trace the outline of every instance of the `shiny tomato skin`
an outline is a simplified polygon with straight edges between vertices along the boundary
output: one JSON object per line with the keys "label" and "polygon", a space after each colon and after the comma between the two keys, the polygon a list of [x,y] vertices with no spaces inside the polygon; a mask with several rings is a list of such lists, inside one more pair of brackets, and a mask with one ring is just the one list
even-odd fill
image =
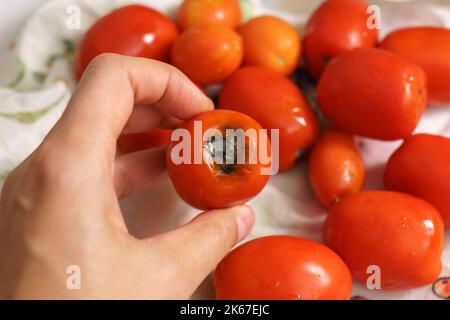
{"label": "shiny tomato skin", "polygon": [[349,195],[361,191],[364,185],[365,171],[364,163],[353,136],[334,130],[326,130],[321,136],[312,149],[310,154],[309,163],[309,180],[314,193],[319,202],[326,207],[330,207],[337,202]]}
{"label": "shiny tomato skin", "polygon": [[[179,142],[173,141],[169,144],[167,152],[167,167],[169,175],[175,188],[182,199],[193,207],[201,210],[225,208],[242,204],[254,197],[262,190],[268,181],[269,175],[261,175],[261,170],[270,168],[270,158],[266,163],[258,156],[256,163],[249,163],[249,148],[246,148],[244,164],[238,164],[230,168],[210,163],[211,158],[210,147],[208,143],[209,136],[198,139],[195,135],[195,123],[202,123],[202,136],[209,129],[218,129],[225,135],[225,129],[231,129],[256,130],[256,134],[246,146],[252,145],[258,148],[264,147],[259,144],[260,139],[265,138],[267,142],[265,153],[270,156],[270,142],[266,134],[260,130],[261,126],[253,119],[243,114],[227,110],[214,110],[197,116],[186,122],[177,129],[186,129],[192,138],[190,142],[187,142],[191,149],[190,163],[175,164],[173,156],[179,154],[175,149]],[[200,154],[204,154],[204,160],[199,164],[195,163],[194,153],[196,143],[202,147]]]}
{"label": "shiny tomato skin", "polygon": [[250,65],[263,67],[277,72],[283,75],[288,76],[292,74],[299,65],[301,56],[301,40],[298,31],[288,23],[276,17],[268,16],[261,16],[252,19],[239,27],[238,31],[243,40],[244,46],[244,65]]}
{"label": "shiny tomato skin", "polygon": [[183,31],[191,27],[200,25],[217,24],[223,25],[232,28],[236,28],[242,21],[242,16],[239,1],[237,0],[184,0],[177,12],[177,19],[178,27]]}
{"label": "shiny tomato skin", "polygon": [[305,64],[308,71],[315,79],[319,79],[328,62],[333,58],[356,48],[367,48],[376,46],[378,33],[377,29],[368,29],[367,24],[369,16],[367,12],[368,5],[363,0],[334,0],[332,1],[325,1],[312,15],[308,20],[303,39],[303,48]]}
{"label": "shiny tomato skin", "polygon": [[316,139],[319,133],[319,125],[312,109],[300,90],[293,82],[276,72],[259,67],[249,66],[240,69],[226,81],[219,97],[219,108],[227,108],[244,113],[255,119],[266,129],[280,129],[280,148],[279,157],[281,170],[287,170],[293,166],[299,153],[310,146]]}
{"label": "shiny tomato skin", "polygon": [[169,143],[172,132],[172,130],[166,129],[155,129],[147,132],[126,134],[122,134],[119,138],[117,142],[117,146],[119,151],[124,154],[130,153],[147,149],[157,148]]}
{"label": "shiny tomato skin", "polygon": [[243,56],[243,51],[242,40],[238,34],[230,28],[218,25],[195,26],[182,33],[173,46],[172,55],[172,63],[189,77],[191,80],[200,85],[206,85],[218,83],[224,80],[237,70],[241,64]]}
{"label": "shiny tomato skin", "polygon": [[324,228],[324,242],[341,257],[349,268],[354,278],[365,285],[372,272],[368,272],[368,266],[378,266],[380,271],[381,288],[387,290],[404,290],[423,286],[432,283],[439,275],[442,269],[441,256],[443,248],[444,232],[442,219],[438,211],[426,201],[406,194],[386,191],[367,191],[348,196],[333,206],[327,217]]}
{"label": "shiny tomato skin", "polygon": [[329,63],[320,80],[317,89],[317,99],[319,106],[325,115],[335,128],[348,133],[381,140],[395,140],[409,137],[415,128],[426,106],[427,94],[426,75],[422,69],[400,56],[380,49],[364,48],[351,51],[334,59]]}
{"label": "shiny tomato skin", "polygon": [[450,227],[450,139],[445,137],[426,134],[417,134],[406,140],[402,145],[390,158],[386,167],[384,179],[386,188],[407,193],[421,198],[432,204],[435,208],[439,210],[444,220],[446,227]]}
{"label": "shiny tomato skin", "polygon": [[80,79],[84,71],[91,61],[98,55],[105,53],[115,53],[124,55],[148,58],[168,62],[172,46],[178,35],[178,31],[176,25],[167,17],[161,13],[151,8],[140,5],[131,5],[120,8],[101,18],[88,30],[82,40],[77,52],[75,67],[76,78]]}
{"label": "shiny tomato skin", "polygon": [[347,300],[351,297],[352,284],[350,272],[341,259],[332,251],[324,245],[305,239],[289,236],[271,236],[253,240],[242,245],[231,252],[218,266],[214,275],[217,300]]}
{"label": "shiny tomato skin", "polygon": [[380,45],[381,48],[394,52],[403,56],[423,68],[427,75],[428,81],[428,92],[430,105],[448,105],[450,102],[450,29],[434,27],[413,27],[394,31],[385,38]]}

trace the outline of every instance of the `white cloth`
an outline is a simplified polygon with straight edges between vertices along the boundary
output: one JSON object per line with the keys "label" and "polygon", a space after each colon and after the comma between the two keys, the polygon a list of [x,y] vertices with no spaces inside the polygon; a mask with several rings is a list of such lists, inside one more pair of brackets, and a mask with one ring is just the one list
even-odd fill
{"label": "white cloth", "polygon": [[[72,93],[75,84],[72,71],[73,50],[83,34],[95,20],[113,9],[132,2],[140,2],[172,15],[180,0],[155,0],[141,1],[119,0],[51,0],[39,7],[25,24],[11,48],[0,60],[0,185],[8,173],[34,150],[61,115]],[[263,192],[251,202],[257,214],[257,222],[251,238],[272,234],[289,234],[321,241],[322,223],[326,214],[313,198],[307,180],[304,160],[294,170],[273,177]],[[138,237],[146,237],[175,227],[187,221],[197,213],[182,202],[175,193],[169,181],[165,180],[147,191],[123,201],[122,206],[130,231]],[[397,27],[407,25],[430,24],[450,27],[450,7],[429,3],[433,1],[403,4],[378,1],[382,6],[382,35]],[[283,17],[301,29],[312,8],[321,1],[284,1],[244,0],[247,15],[253,10],[253,14],[269,13]],[[382,189],[382,174],[384,165],[390,155],[401,142],[384,142],[362,139],[363,145],[362,150],[367,168],[367,178],[366,189]],[[429,286],[413,290],[392,292],[380,291],[371,291],[355,283],[354,294],[372,299],[437,299]],[[450,108],[434,108],[426,111],[417,131],[444,135],[450,137]],[[444,268],[442,276],[450,276],[450,232],[446,233],[446,248],[443,258]],[[68,19],[75,17],[72,5],[77,5],[81,10],[81,29],[72,29],[67,26]],[[198,297],[208,297],[211,286],[206,283]]]}

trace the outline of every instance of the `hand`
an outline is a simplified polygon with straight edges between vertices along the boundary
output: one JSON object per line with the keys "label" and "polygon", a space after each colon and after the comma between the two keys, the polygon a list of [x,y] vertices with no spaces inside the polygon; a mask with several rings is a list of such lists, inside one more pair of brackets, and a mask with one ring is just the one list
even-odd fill
{"label": "hand", "polygon": [[[0,298],[53,299],[117,299],[187,299],[235,244],[247,236],[254,222],[253,211],[246,206],[203,213],[191,222],[177,230],[148,239],[138,240],[129,235],[119,207],[118,199],[143,190],[165,173],[165,150],[150,150],[116,157],[116,140],[122,132],[138,132],[157,127],[164,123],[184,120],[213,108],[213,103],[177,69],[156,61],[107,54],[97,57],[90,66],[62,117],[38,149],[11,174],[5,183],[0,202]],[[73,265],[80,267],[81,290],[68,290],[66,269]]]}

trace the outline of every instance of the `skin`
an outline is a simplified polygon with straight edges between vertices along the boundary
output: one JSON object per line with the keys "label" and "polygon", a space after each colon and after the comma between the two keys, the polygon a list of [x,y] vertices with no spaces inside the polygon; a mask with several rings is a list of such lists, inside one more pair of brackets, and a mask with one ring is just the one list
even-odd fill
{"label": "skin", "polygon": [[78,50],[75,65],[75,73],[77,78],[80,79],[84,71],[91,61],[98,55],[104,53],[115,53],[124,55],[154,59],[168,62],[170,55],[172,46],[178,35],[176,25],[167,17],[161,13],[148,7],[137,5],[130,5],[116,10],[100,19],[88,30],[82,40]]}
{"label": "skin", "polygon": [[237,70],[241,64],[243,56],[243,50],[242,41],[240,37],[233,29],[219,25],[210,25],[193,27],[182,33],[173,46],[172,55],[172,64],[178,68],[188,76],[191,80],[200,85],[208,85],[218,83],[224,80]]}
{"label": "skin", "polygon": [[262,16],[251,19],[237,29],[243,40],[244,46],[244,65],[260,66],[277,72],[283,75],[288,76],[292,74],[298,66],[300,62],[301,52],[301,40],[298,31],[292,26],[286,22],[276,17],[268,16]]}
{"label": "skin", "polygon": [[305,65],[308,71],[315,79],[319,79],[328,62],[333,58],[357,48],[370,48],[376,45],[378,33],[378,29],[368,29],[367,24],[369,16],[367,12],[368,5],[364,1],[358,0],[334,0],[332,1],[326,1],[312,14],[307,23],[303,40],[303,54],[305,61]]}
{"label": "skin", "polygon": [[242,21],[242,16],[239,1],[237,0],[185,0],[178,9],[177,16],[177,22],[179,29],[183,31],[191,27],[200,25],[219,24],[232,28],[236,28]]}
{"label": "skin", "polygon": [[276,72],[259,67],[249,66],[239,70],[226,81],[219,97],[219,108],[229,109],[244,113],[253,118],[261,124],[264,129],[280,129],[279,163],[281,170],[287,170],[293,167],[299,153],[309,147],[316,139],[319,133],[319,127],[315,116],[309,104],[298,87],[291,81]]}
{"label": "skin", "polygon": [[327,217],[324,228],[324,242],[341,257],[349,268],[354,278],[364,284],[372,274],[367,268],[376,264],[380,269],[381,288],[387,290],[403,290],[415,288],[430,284],[438,277],[442,269],[441,256],[443,248],[444,234],[443,222],[438,211],[426,201],[406,194],[386,191],[370,191],[350,195],[332,207]]}
{"label": "skin", "polygon": [[448,105],[450,102],[450,29],[431,27],[416,27],[414,28],[407,28],[394,31],[385,38],[380,45],[381,48],[387,50],[400,54],[423,68],[427,75],[428,83],[429,101],[430,105]]}
{"label": "skin", "polygon": [[422,69],[401,56],[379,49],[365,48],[354,50],[334,59],[329,63],[320,80],[317,89],[317,101],[324,114],[335,128],[347,133],[382,140],[395,140],[409,137],[415,128],[426,106],[427,94],[426,75]]}
{"label": "skin", "polygon": [[400,148],[392,155],[386,167],[384,178],[385,186],[389,189],[398,191],[408,193],[421,198],[431,203],[435,208],[439,210],[444,220],[446,227],[450,227],[450,200],[449,196],[450,184],[450,139],[445,137],[425,134],[419,134],[413,136],[404,142]]}
{"label": "skin", "polygon": [[230,253],[217,267],[214,276],[217,299],[224,300],[347,300],[351,297],[352,285],[350,272],[341,259],[332,251],[322,244],[296,237],[288,236],[271,236],[253,240],[242,245]]}
{"label": "skin", "polygon": [[[183,124],[180,128],[188,130],[192,139],[186,144],[192,148],[190,162],[178,165],[173,162],[173,155],[180,154],[173,148],[184,141],[173,142],[168,146],[167,157],[167,166],[169,175],[178,194],[190,205],[199,209],[209,209],[230,207],[242,204],[254,197],[262,190],[269,180],[269,175],[261,175],[261,169],[270,167],[270,163],[262,163],[258,154],[254,153],[257,158],[257,163],[250,163],[250,146],[256,147],[255,152],[263,147],[259,142],[262,138],[261,127],[256,121],[245,115],[237,112],[226,110],[216,110],[197,116]],[[245,140],[245,163],[239,165],[235,159],[234,164],[228,165],[223,157],[223,164],[214,163],[211,154],[217,152],[208,141],[212,136],[205,133],[211,129],[218,129],[225,138],[227,129],[256,130],[256,135]],[[204,138],[199,141],[195,142],[194,121],[202,121],[202,134]],[[198,142],[201,146],[200,154],[207,155],[200,164],[194,163],[195,146]],[[268,143],[266,155],[270,155],[270,144],[269,139],[265,133],[264,137]],[[192,187],[192,181],[195,181],[195,188]]]}
{"label": "skin", "polygon": [[[214,105],[184,75],[171,66],[152,60],[107,54],[99,56],[92,62],[62,117],[37,150],[13,171],[5,183],[0,200],[0,299],[187,299],[231,248],[250,231],[254,217],[251,209],[244,206],[230,209],[205,212],[182,228],[139,241],[128,233],[118,202],[120,198],[142,191],[165,174],[165,149],[152,150],[116,157],[116,140],[123,131],[130,133],[143,124],[133,123],[133,105],[146,105],[149,112],[157,111],[184,120],[212,109]],[[81,270],[81,290],[68,290],[66,286],[67,277],[66,270],[69,265],[78,265]],[[150,121],[147,131],[153,128]]]}
{"label": "skin", "polygon": [[353,136],[333,130],[328,130],[323,133],[321,137],[312,149],[309,160],[309,180],[315,196],[323,206],[330,208],[334,204],[347,196],[362,190],[364,184],[365,172],[364,163],[361,156]]}

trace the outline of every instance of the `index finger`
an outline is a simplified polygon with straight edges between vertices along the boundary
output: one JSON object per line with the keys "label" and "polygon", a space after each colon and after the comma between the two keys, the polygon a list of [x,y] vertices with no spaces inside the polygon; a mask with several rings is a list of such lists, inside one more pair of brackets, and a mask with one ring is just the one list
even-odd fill
{"label": "index finger", "polygon": [[135,58],[111,54],[104,54],[95,58],[86,72],[62,117],[48,137],[56,140],[60,137],[64,137],[64,145],[72,147],[94,147],[97,151],[103,147],[115,154],[116,141],[126,124],[132,113],[134,105],[139,104],[152,105],[148,107],[159,108],[167,114],[181,120],[187,119],[212,109],[213,105],[212,101],[207,97],[179,70],[167,64],[153,60],[141,58]]}

